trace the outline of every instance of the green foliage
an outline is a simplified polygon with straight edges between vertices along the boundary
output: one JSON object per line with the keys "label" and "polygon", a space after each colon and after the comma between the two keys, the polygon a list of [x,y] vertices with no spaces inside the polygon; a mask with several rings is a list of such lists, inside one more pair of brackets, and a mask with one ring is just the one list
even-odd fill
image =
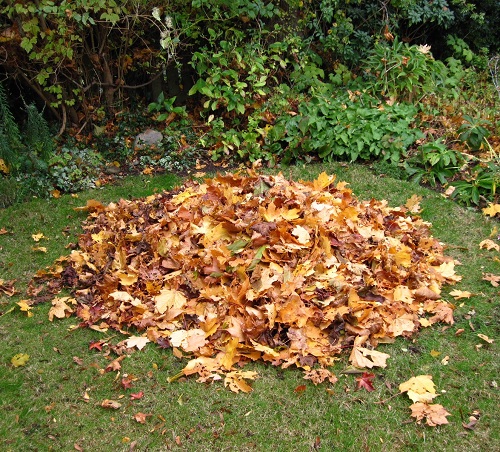
{"label": "green foliage", "polygon": [[95,181],[98,179],[103,162],[101,155],[92,149],[80,149],[76,147],[68,148],[64,147],[52,156],[49,162],[48,178],[48,184],[45,190],[55,188],[67,193],[71,193],[95,187]]}
{"label": "green foliage", "polygon": [[278,118],[274,127],[270,130],[266,140],[267,146],[282,142],[283,150],[278,152],[286,161],[290,161],[316,155],[323,159],[330,161],[337,159],[352,161],[359,159],[368,160],[378,158],[396,163],[405,155],[408,149],[422,134],[415,126],[416,107],[406,104],[380,105],[377,100],[367,94],[332,92],[332,86],[325,85],[325,91],[316,93],[309,101],[300,104],[298,114],[285,114]]}
{"label": "green foliage", "polygon": [[365,61],[363,68],[369,77],[372,95],[386,97],[397,101],[417,102],[422,98],[438,91],[442,88],[446,73],[446,68],[443,63],[434,59],[426,46],[411,46],[396,39],[390,44],[380,42],[376,44],[373,50]]}
{"label": "green foliage", "polygon": [[486,163],[480,163],[476,164],[464,175],[462,180],[456,181],[451,184],[456,188],[451,196],[459,202],[468,206],[472,204],[477,206],[484,202],[496,202],[497,188],[500,184],[500,165],[494,161]]}
{"label": "green foliage", "polygon": [[429,142],[419,147],[419,151],[417,155],[408,159],[405,163],[405,168],[412,180],[419,183],[422,182],[428,183],[435,187],[438,183],[445,184],[447,180],[457,173],[460,165],[464,160],[461,153],[447,147],[445,143],[438,140],[433,142]]}
{"label": "green foliage", "polygon": [[490,134],[489,130],[484,127],[491,124],[490,122],[481,118],[474,118],[468,115],[463,116],[464,121],[458,130],[460,140],[468,144],[472,151],[479,151],[483,145],[488,146],[487,138]]}
{"label": "green foliage", "polygon": [[177,115],[180,117],[186,117],[187,115],[185,106],[173,106],[176,100],[176,96],[166,99],[163,91],[159,96],[156,102],[150,103],[148,106],[148,112],[153,113],[159,113],[155,116],[155,120],[160,121],[165,121],[171,114]]}
{"label": "green foliage", "polygon": [[1,82],[0,84],[0,157],[8,168],[15,168],[19,163],[19,154],[23,146],[21,140],[21,135],[17,124],[12,114],[8,101],[7,94]]}

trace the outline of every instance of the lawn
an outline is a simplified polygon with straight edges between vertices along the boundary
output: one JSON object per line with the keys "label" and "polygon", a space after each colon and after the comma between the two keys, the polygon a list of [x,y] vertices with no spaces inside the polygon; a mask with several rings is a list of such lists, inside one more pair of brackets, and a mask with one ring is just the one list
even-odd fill
{"label": "lawn", "polygon": [[[7,451],[46,450],[150,451],[163,450],[222,451],[395,450],[442,450],[465,451],[500,450],[498,375],[498,350],[499,288],[482,279],[484,274],[500,274],[500,252],[480,248],[479,243],[488,238],[499,223],[473,210],[463,208],[438,193],[411,183],[374,175],[364,165],[323,164],[281,169],[285,175],[298,179],[313,179],[323,171],[337,174],[338,180],[346,180],[359,199],[387,199],[392,206],[402,205],[414,194],[421,196],[422,218],[432,223],[432,234],[446,245],[446,253],[461,262],[456,271],[464,278],[456,286],[443,288],[443,297],[455,304],[455,323],[423,329],[414,337],[379,346],[378,350],[391,356],[385,369],[374,368],[373,392],[357,388],[358,373],[352,373],[345,354],[331,369],[340,381],[315,386],[296,369],[285,369],[257,363],[244,367],[258,372],[260,377],[252,383],[253,391],[247,394],[229,392],[221,383],[206,385],[185,378],[169,383],[169,378],[179,373],[187,361],[174,356],[171,351],[152,344],[127,356],[120,362],[121,369],[105,370],[116,357],[105,347],[89,347],[95,341],[119,342],[124,337],[120,333],[71,328],[79,322],[75,317],[49,322],[49,302],[33,306],[31,318],[15,304],[26,297],[24,293],[33,275],[70,251],[64,247],[76,239],[87,213],[73,210],[91,199],[107,202],[146,196],[158,191],[171,189],[182,181],[170,176],[130,177],[113,186],[50,200],[35,199],[0,211],[0,255],[0,279],[14,282],[18,293],[11,297],[0,291],[0,405],[3,415],[0,421],[0,448]],[[415,423],[409,408],[412,402],[397,389],[401,383],[416,375],[432,375],[439,395],[435,401],[450,411],[449,424],[435,427]],[[448,293],[453,289],[471,292],[472,297],[455,300]],[[17,354],[30,355],[25,365],[15,367],[10,360]],[[40,233],[44,235],[36,242],[32,236]],[[473,414],[478,423],[470,422]]]}

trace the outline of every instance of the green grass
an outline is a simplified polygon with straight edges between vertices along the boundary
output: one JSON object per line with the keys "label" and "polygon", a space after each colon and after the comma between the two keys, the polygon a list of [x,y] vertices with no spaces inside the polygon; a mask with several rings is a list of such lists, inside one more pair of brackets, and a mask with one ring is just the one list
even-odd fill
{"label": "green grass", "polygon": [[[395,343],[379,346],[379,350],[391,354],[387,369],[375,369],[374,392],[356,391],[355,375],[342,373],[348,364],[346,355],[332,369],[340,380],[334,385],[314,385],[303,379],[300,370],[282,369],[257,363],[247,366],[261,374],[251,394],[234,394],[219,384],[204,386],[191,379],[168,383],[168,378],[181,370],[186,362],[152,344],[123,359],[121,372],[101,372],[115,356],[89,349],[90,341],[115,336],[110,341],[116,344],[121,338],[120,334],[80,329],[69,331],[79,321],[76,317],[48,322],[48,303],[33,307],[34,317],[28,318],[14,303],[27,297],[21,293],[11,298],[0,294],[0,433],[0,451],[75,450],[75,444],[84,450],[115,451],[148,451],[173,450],[206,451],[257,451],[362,450],[379,451],[420,450],[487,451],[500,450],[500,427],[498,419],[499,394],[494,382],[498,382],[498,348],[499,290],[481,279],[483,271],[500,275],[499,252],[479,250],[479,242],[488,237],[496,222],[459,206],[434,192],[410,183],[375,176],[364,166],[331,164],[282,169],[283,173],[297,179],[311,179],[324,170],[349,182],[355,194],[362,199],[387,199],[392,206],[402,204],[414,193],[422,196],[423,218],[433,223],[433,234],[449,246],[446,252],[462,262],[458,270],[464,281],[452,287],[474,293],[472,298],[456,302],[455,325],[425,329],[412,339],[398,339]],[[148,195],[158,190],[171,188],[180,181],[165,176],[148,178],[142,176],[124,179],[120,185],[50,200],[37,200],[0,210],[0,229],[5,228],[10,234],[0,235],[0,280],[17,279],[16,286],[22,292],[36,271],[50,265],[56,258],[69,252],[64,246],[75,241],[86,214],[72,210],[92,198],[107,202]],[[397,395],[399,384],[418,374],[431,374],[441,395],[435,400],[452,413],[449,425],[433,428],[416,424],[410,416],[411,401],[404,395]],[[461,425],[475,409],[482,415],[474,431],[468,430]],[[15,368],[9,362],[16,353],[31,355],[26,366]],[[47,247],[47,253],[34,252],[32,234],[41,232],[46,236],[37,245]],[[122,405],[118,410],[103,409],[100,405],[104,399],[118,400]],[[132,388],[124,389],[119,382],[125,373],[133,380]],[[150,414],[145,424],[137,423],[132,416],[139,412]],[[479,332],[497,340],[489,345],[477,337]],[[129,394],[144,391],[144,398],[132,401]],[[449,355],[449,365],[443,365],[440,360]],[[300,392],[294,390],[305,383],[306,389]],[[451,287],[442,292],[448,300]],[[433,358],[431,351],[440,352]]]}

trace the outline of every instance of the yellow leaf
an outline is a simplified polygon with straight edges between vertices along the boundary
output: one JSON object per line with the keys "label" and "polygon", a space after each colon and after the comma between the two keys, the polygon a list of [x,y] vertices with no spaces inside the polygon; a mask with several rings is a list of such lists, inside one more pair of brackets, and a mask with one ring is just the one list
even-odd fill
{"label": "yellow leaf", "polygon": [[432,375],[419,375],[411,378],[407,381],[399,385],[400,392],[407,392],[408,397],[414,402],[421,402],[428,403],[432,401],[432,399],[438,396],[436,393],[435,386],[432,380]]}
{"label": "yellow leaf", "polygon": [[11,363],[14,367],[18,367],[25,366],[28,361],[30,356],[28,354],[20,353],[15,355],[11,358]]}
{"label": "yellow leaf", "polygon": [[435,358],[439,356],[442,353],[440,352],[435,350],[431,350],[430,353],[431,356]]}
{"label": "yellow leaf", "polygon": [[41,233],[33,234],[32,233],[32,237],[35,242],[39,242],[42,238],[47,239],[47,237],[45,237],[43,233],[39,232]]}
{"label": "yellow leaf", "polygon": [[76,301],[68,297],[64,297],[60,298],[57,297],[52,300],[52,306],[49,312],[49,321],[53,321],[54,316],[61,319],[66,317],[73,313],[73,309],[65,303],[68,302],[75,303]]}
{"label": "yellow leaf", "polygon": [[417,213],[421,211],[420,201],[422,200],[422,197],[415,194],[406,201],[405,205],[408,209],[410,213]]}
{"label": "yellow leaf", "polygon": [[45,253],[47,252],[47,248],[45,247],[38,246],[36,247],[32,247],[31,249],[36,252],[41,252]]}
{"label": "yellow leaf", "polygon": [[494,340],[489,338],[489,337],[483,334],[479,333],[478,336],[480,338],[488,343],[490,343],[490,344],[494,342]]}
{"label": "yellow leaf", "polygon": [[495,249],[495,250],[500,252],[500,245],[497,244],[490,239],[486,239],[479,243],[480,250],[481,249],[485,248],[488,250]]}
{"label": "yellow leaf", "polygon": [[33,315],[32,311],[31,313],[32,305],[31,307],[28,303],[29,300],[22,300],[16,303],[20,308],[21,311],[26,313],[28,317],[32,317]]}
{"label": "yellow leaf", "polygon": [[492,217],[493,217],[498,213],[500,213],[500,204],[495,204],[491,203],[488,207],[482,209],[483,213]]}
{"label": "yellow leaf", "polygon": [[314,190],[321,191],[333,183],[336,177],[335,175],[327,176],[326,172],[322,172],[318,177],[317,179],[313,181],[313,186]]}
{"label": "yellow leaf", "polygon": [[310,235],[308,231],[303,227],[299,225],[297,225],[292,231],[292,235],[293,235],[298,238],[297,239],[300,244],[305,245],[310,242]]}
{"label": "yellow leaf", "polygon": [[450,295],[456,300],[463,298],[470,298],[472,295],[473,294],[467,291],[455,290],[454,290],[450,292]]}
{"label": "yellow leaf", "polygon": [[388,354],[365,348],[364,347],[354,346],[349,359],[354,367],[361,368],[367,368],[380,367],[384,368],[387,366],[386,361],[390,356]]}
{"label": "yellow leaf", "polygon": [[6,164],[4,160],[2,159],[0,159],[0,172],[4,172],[2,173],[7,174],[9,173],[9,169]]}
{"label": "yellow leaf", "polygon": [[181,309],[187,304],[187,300],[183,293],[179,291],[170,289],[162,289],[159,295],[155,296],[154,298],[156,305],[156,311],[161,314],[165,313],[167,309]]}
{"label": "yellow leaf", "polygon": [[52,196],[53,197],[57,199],[61,197],[61,192],[59,190],[55,189],[50,192]]}
{"label": "yellow leaf", "polygon": [[120,283],[124,286],[128,286],[132,285],[136,283],[138,279],[138,275],[136,274],[127,273],[123,272],[118,272],[116,276],[120,279]]}

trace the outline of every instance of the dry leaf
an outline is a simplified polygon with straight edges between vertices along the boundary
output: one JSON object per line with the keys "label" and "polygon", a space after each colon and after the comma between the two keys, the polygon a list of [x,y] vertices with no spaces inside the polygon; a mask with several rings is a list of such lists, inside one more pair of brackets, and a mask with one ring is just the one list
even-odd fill
{"label": "dry leaf", "polygon": [[491,344],[492,342],[493,344],[494,340],[489,338],[489,337],[483,334],[479,333],[478,335],[477,333],[477,336],[486,342]]}
{"label": "dry leaf", "polygon": [[101,407],[109,409],[114,409],[116,410],[120,408],[122,404],[114,400],[106,399],[101,402]]}
{"label": "dry leaf", "polygon": [[456,300],[463,298],[470,298],[472,295],[473,294],[467,291],[455,290],[454,290],[450,292],[450,295]]}
{"label": "dry leaf", "polygon": [[430,426],[434,426],[448,424],[447,416],[452,415],[447,411],[446,411],[442,405],[438,404],[430,404],[418,402],[410,406],[412,412],[411,416],[416,418],[418,423],[425,419],[426,423]]}
{"label": "dry leaf", "polygon": [[150,341],[147,337],[139,336],[132,336],[125,340],[126,346],[128,348],[132,348],[136,347],[137,349],[142,350],[145,346],[146,344],[150,342]]}
{"label": "dry leaf", "polygon": [[407,381],[399,385],[399,392],[407,392],[408,397],[414,402],[419,402],[428,403],[432,401],[437,396],[434,383],[433,383],[431,375],[419,375],[411,378]]}
{"label": "dry leaf", "polygon": [[490,239],[486,239],[482,241],[481,241],[479,245],[480,249],[484,249],[491,250],[493,249],[497,251],[500,251],[500,245],[497,244]]}

